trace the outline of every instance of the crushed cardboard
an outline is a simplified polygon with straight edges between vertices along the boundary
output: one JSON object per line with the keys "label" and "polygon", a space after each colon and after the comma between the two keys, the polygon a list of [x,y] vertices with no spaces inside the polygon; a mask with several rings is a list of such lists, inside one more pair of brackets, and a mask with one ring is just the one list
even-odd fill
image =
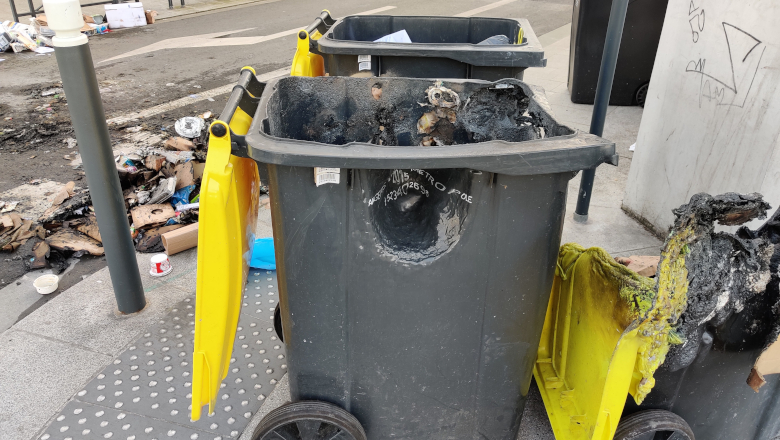
{"label": "crushed cardboard", "polygon": [[75,230],[67,228],[63,228],[46,239],[46,243],[53,249],[65,251],[71,251],[75,252],[84,251],[92,255],[103,255],[104,251],[101,243]]}
{"label": "crushed cardboard", "polygon": [[167,161],[165,157],[160,155],[155,155],[153,154],[146,157],[144,161],[144,165],[150,170],[159,171]]}
{"label": "crushed cardboard", "polygon": [[162,242],[162,235],[169,232],[179,229],[184,226],[180,224],[173,225],[151,228],[145,231],[136,241],[136,251],[144,253],[158,253],[164,251],[164,246]]}
{"label": "crushed cardboard", "polygon": [[85,218],[80,224],[75,225],[75,229],[84,234],[97,241],[102,243],[102,239],[100,233],[97,222],[96,217],[90,216]]}
{"label": "crushed cardboard", "polygon": [[7,251],[12,251],[25,244],[27,240],[36,236],[35,229],[31,230],[33,225],[33,221],[22,219],[17,213],[11,213],[10,216],[15,227],[9,228],[4,228],[4,232],[0,235],[0,250]]}
{"label": "crushed cardboard", "polygon": [[170,204],[152,204],[150,205],[146,205],[138,206],[132,209],[131,213],[133,224],[136,228],[142,228],[149,225],[155,225],[166,222],[170,218],[175,216],[175,211]]}
{"label": "crushed cardboard", "polygon": [[184,163],[176,165],[174,171],[176,178],[176,182],[175,189],[178,190],[184,187],[192,185],[195,183],[194,173],[192,161],[189,161]]}
{"label": "crushed cardboard", "polygon": [[52,206],[57,206],[61,204],[66,200],[73,196],[75,193],[75,182],[71,181],[66,184],[54,198],[52,201]]}
{"label": "crushed cardboard", "polygon": [[634,255],[627,257],[618,257],[614,259],[619,263],[625,265],[629,269],[640,275],[647,277],[655,276],[660,260],[660,256],[639,256]]}
{"label": "crushed cardboard", "polygon": [[34,246],[32,250],[34,258],[30,266],[32,270],[45,268],[47,265],[47,259],[50,255],[50,248],[48,244],[44,241],[38,241]]}
{"label": "crushed cardboard", "polygon": [[192,151],[195,147],[193,142],[187,139],[180,137],[172,137],[167,139],[164,145],[166,149],[174,151]]}

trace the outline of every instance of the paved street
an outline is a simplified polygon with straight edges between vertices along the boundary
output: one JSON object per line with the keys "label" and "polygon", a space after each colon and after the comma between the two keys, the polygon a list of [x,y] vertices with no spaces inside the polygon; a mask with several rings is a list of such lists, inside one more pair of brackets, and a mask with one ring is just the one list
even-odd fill
{"label": "paved street", "polygon": [[[204,90],[233,81],[241,66],[252,65],[259,74],[289,65],[295,50],[294,32],[310,23],[326,7],[336,17],[387,8],[381,13],[395,15],[454,15],[476,11],[467,15],[505,17],[523,17],[528,19],[538,36],[571,22],[571,0],[515,1],[483,1],[461,0],[429,2],[424,9],[420,3],[412,0],[401,0],[396,2],[343,0],[336,3],[299,0],[280,0],[272,2],[263,2],[161,21],[151,26],[130,29],[91,38],[90,45],[100,80],[119,81],[104,97],[108,113],[137,108],[140,103],[130,97],[147,99],[141,106],[149,106],[199,91],[191,85],[200,85]],[[26,53],[21,56],[8,55],[0,67],[3,80],[0,86],[0,94],[18,95],[18,91],[33,84],[59,80],[54,57]],[[106,61],[173,38],[180,39],[168,49]],[[255,44],[227,45],[231,38],[278,36]],[[204,34],[230,33],[202,44]],[[185,47],[196,42],[201,47]],[[169,83],[176,83],[174,87],[165,87]]]}

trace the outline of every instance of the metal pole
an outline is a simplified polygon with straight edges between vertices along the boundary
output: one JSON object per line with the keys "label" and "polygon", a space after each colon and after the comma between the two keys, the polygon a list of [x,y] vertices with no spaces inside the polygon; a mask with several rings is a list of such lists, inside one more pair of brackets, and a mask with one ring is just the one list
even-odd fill
{"label": "metal pole", "polygon": [[143,288],[131,236],[120,183],[115,163],[101,98],[87,37],[78,30],[84,25],[79,0],[42,0],[50,29],[55,31],[54,43],[55,53],[68,103],[69,110],[97,218],[119,311],[126,314],[138,312],[146,306]]}
{"label": "metal pole", "polygon": [[12,18],[14,22],[19,22],[19,17],[16,9],[14,0],[9,0],[11,10],[12,14]]}
{"label": "metal pole", "polygon": [[[612,3],[596,92],[590,128],[590,133],[602,137],[606,114],[608,108],[614,76],[629,0],[613,0]],[[583,170],[575,213],[574,220],[581,223],[587,222],[589,208],[596,168]]]}

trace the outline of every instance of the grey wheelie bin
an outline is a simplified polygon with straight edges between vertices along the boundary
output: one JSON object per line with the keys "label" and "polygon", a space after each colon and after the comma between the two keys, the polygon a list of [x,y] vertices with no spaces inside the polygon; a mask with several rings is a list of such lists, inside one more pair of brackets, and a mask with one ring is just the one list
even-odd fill
{"label": "grey wheelie bin", "polygon": [[[313,33],[311,43],[313,51],[324,57],[325,69],[330,76],[382,76],[428,78],[447,78],[497,80],[504,78],[522,79],[524,70],[529,67],[544,67],[546,63],[543,50],[528,21],[523,19],[473,17],[409,16],[347,16],[334,22],[325,11],[306,31]],[[376,42],[380,38],[404,30],[412,43]]]}
{"label": "grey wheelie bin", "polygon": [[[440,81],[407,78],[289,77],[267,83],[259,100],[241,98],[240,87],[228,104],[254,116],[246,137],[232,135],[233,154],[253,159],[268,171],[283,333],[293,403],[272,412],[259,424],[253,439],[461,439],[515,440],[529,386],[560,244],[568,182],[579,170],[617,161],[613,142],[560,125],[552,116],[542,91],[512,78],[496,82],[462,80]],[[231,110],[222,119],[232,119]]]}

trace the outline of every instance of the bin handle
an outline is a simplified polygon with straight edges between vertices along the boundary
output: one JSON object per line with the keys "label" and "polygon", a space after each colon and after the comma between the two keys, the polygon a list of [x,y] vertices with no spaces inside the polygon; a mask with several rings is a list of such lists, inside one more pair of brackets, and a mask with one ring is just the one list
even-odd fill
{"label": "bin handle", "polygon": [[323,10],[319,16],[308,26],[304,29],[307,34],[312,34],[316,29],[320,35],[324,35],[328,30],[336,21],[331,17],[329,10]]}
{"label": "bin handle", "polygon": [[266,84],[257,80],[254,69],[250,67],[244,67],[241,71],[237,85],[233,87],[231,94],[219,118],[227,124],[230,123],[237,109],[240,108],[249,115],[254,115],[261,96]]}

